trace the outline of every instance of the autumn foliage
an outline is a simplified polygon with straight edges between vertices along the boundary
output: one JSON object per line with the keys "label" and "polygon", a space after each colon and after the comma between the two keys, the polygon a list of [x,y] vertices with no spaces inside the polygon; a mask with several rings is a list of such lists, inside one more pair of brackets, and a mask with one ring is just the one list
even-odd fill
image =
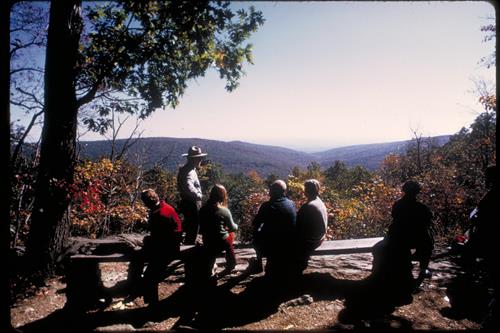
{"label": "autumn foliage", "polygon": [[[350,167],[339,161],[326,168],[314,162],[304,169],[294,167],[285,179],[288,186],[288,197],[293,200],[298,208],[304,203],[303,186],[304,181],[311,178],[318,179],[322,185],[320,196],[327,207],[329,223],[327,233],[327,239],[344,239],[382,236],[391,222],[391,209],[393,204],[401,195],[401,184],[408,179],[413,179],[421,183],[422,191],[419,197],[433,212],[435,234],[450,239],[469,228],[468,216],[485,192],[483,172],[487,166],[496,163],[496,112],[484,111],[468,128],[464,128],[450,138],[444,146],[437,146],[429,139],[417,137],[409,144],[406,153],[388,155],[377,170],[369,171],[360,166]],[[138,198],[141,190],[145,188],[154,188],[163,199],[176,208],[179,199],[176,187],[176,171],[170,172],[158,166],[145,170],[139,165],[134,165],[124,160],[113,160],[103,158],[97,161],[81,160],[75,169],[74,184],[70,186],[71,200],[70,216],[71,234],[95,238],[123,232],[143,232],[147,230],[147,210]],[[202,187],[206,194],[215,183],[221,183],[228,189],[230,210],[239,226],[238,240],[249,243],[252,239],[252,221],[262,203],[268,199],[268,185],[278,177],[269,174],[264,180],[255,169],[245,174],[225,174],[221,165],[208,161],[198,171]],[[12,233],[15,245],[22,245],[29,230],[29,220],[32,203],[35,164],[28,159],[19,161],[13,181]],[[483,103],[491,103],[491,99],[485,99]],[[493,107],[488,104],[488,111]]]}
{"label": "autumn foliage", "polygon": [[127,177],[132,172],[127,164],[120,161],[114,162],[108,159],[102,159],[96,162],[86,161],[77,166],[75,170],[75,181],[71,189],[73,202],[71,210],[72,231],[74,235],[81,235],[88,236],[93,238],[106,235],[112,232],[121,232],[134,230],[134,225],[145,222],[146,209],[137,199],[138,193],[135,184],[130,181],[134,177]]}

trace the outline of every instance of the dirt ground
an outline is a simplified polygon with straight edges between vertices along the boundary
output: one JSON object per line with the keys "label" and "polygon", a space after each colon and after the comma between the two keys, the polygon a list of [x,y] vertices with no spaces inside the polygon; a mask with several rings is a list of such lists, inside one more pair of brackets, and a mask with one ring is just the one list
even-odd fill
{"label": "dirt ground", "polygon": [[[180,329],[209,328],[236,330],[290,330],[376,328],[408,328],[420,330],[438,329],[443,330],[480,329],[481,314],[472,315],[455,311],[450,303],[450,283],[460,277],[460,271],[445,249],[439,249],[431,263],[432,277],[424,281],[421,287],[413,296],[413,303],[396,308],[392,314],[346,324],[339,320],[339,314],[344,307],[345,298],[342,293],[343,288],[367,277],[371,271],[371,254],[359,254],[313,257],[299,287],[290,292],[279,293],[280,285],[269,288],[262,273],[255,275],[245,275],[244,271],[252,254],[246,250],[237,250],[238,263],[235,273],[219,278],[217,291],[207,294],[202,290],[193,295],[184,289],[182,265],[159,286],[161,308],[153,310],[145,306],[141,297],[124,304],[122,298],[114,298],[111,304],[103,309],[90,311],[70,321],[72,326],[84,330],[107,331],[150,331]],[[22,331],[34,332],[67,327],[66,314],[63,309],[66,299],[64,292],[65,285],[60,277],[52,280],[34,296],[20,301],[11,308],[12,325]],[[101,265],[102,279],[107,288],[126,278],[127,263],[106,263]],[[197,312],[191,304],[205,304],[205,312]],[[223,259],[219,263],[218,271],[223,270]],[[283,290],[291,290],[283,285]]]}

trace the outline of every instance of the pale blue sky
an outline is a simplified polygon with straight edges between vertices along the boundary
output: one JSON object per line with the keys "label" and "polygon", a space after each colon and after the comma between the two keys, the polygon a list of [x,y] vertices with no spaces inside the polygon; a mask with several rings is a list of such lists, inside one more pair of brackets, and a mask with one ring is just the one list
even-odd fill
{"label": "pale blue sky", "polygon": [[[483,42],[485,34],[479,30],[481,26],[494,23],[495,12],[493,6],[486,2],[261,2],[253,3],[237,2],[234,7],[245,7],[251,4],[263,12],[266,22],[250,40],[254,46],[254,65],[245,65],[247,75],[241,79],[239,88],[230,94],[224,90],[224,82],[212,71],[189,86],[179,106],[174,110],[158,110],[142,124],[143,136],[194,137],[227,141],[238,140],[310,150],[319,150],[338,146],[410,139],[412,127],[427,135],[453,134],[464,126],[468,126],[482,109],[472,91],[474,87],[473,79],[482,78],[495,83],[495,68],[487,69],[478,65],[479,59],[494,51],[495,41]],[[135,121],[130,121],[121,135],[125,137]],[[82,139],[103,139],[95,134],[87,134]]]}

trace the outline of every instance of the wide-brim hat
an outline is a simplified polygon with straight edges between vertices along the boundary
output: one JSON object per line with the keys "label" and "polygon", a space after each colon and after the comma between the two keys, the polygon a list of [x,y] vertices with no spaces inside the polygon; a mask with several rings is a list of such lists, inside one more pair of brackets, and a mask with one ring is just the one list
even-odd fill
{"label": "wide-brim hat", "polygon": [[200,147],[196,146],[191,146],[189,149],[187,154],[182,154],[182,156],[189,158],[202,157],[207,156],[207,153],[202,153],[202,151]]}

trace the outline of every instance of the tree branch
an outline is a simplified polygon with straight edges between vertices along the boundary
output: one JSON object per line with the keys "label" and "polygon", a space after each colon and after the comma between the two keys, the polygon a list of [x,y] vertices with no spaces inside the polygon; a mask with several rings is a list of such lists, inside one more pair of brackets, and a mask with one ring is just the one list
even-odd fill
{"label": "tree branch", "polygon": [[24,102],[19,102],[11,100],[10,103],[16,106],[19,106],[28,110],[40,109],[39,108],[41,107],[37,106],[29,106],[23,103]]}
{"label": "tree branch", "polygon": [[11,70],[10,73],[11,76],[19,72],[26,71],[31,71],[38,72],[43,74],[44,72],[45,71],[38,68],[28,67],[21,67],[23,68],[19,68]]}
{"label": "tree branch", "polygon": [[136,138],[131,142],[131,141],[133,137],[136,133],[140,125],[140,121],[137,121],[135,127],[125,142],[120,152],[117,157],[118,160],[122,159],[122,158],[126,151],[136,143],[140,138],[143,132],[138,133]]}
{"label": "tree branch", "polygon": [[27,48],[31,46],[43,46],[43,42],[39,42],[35,40],[32,40],[32,41],[25,44],[19,45],[18,45],[11,43],[11,46],[15,46],[10,50],[9,55],[12,58],[15,53],[20,50],[23,49]]}
{"label": "tree branch", "polygon": [[44,103],[42,102],[32,93],[27,92],[21,88],[17,87],[16,90],[32,98],[32,100],[36,103],[41,107],[44,108]]}
{"label": "tree branch", "polygon": [[34,114],[29,124],[16,146],[11,158],[11,166],[13,167],[19,155],[21,148],[29,132],[30,132],[34,125],[36,121],[36,119],[44,113],[44,109]]}
{"label": "tree branch", "polygon": [[77,100],[77,107],[79,108],[84,105],[92,101],[96,95],[97,92],[102,82],[102,78],[99,78],[97,81],[85,95],[81,97]]}
{"label": "tree branch", "polygon": [[135,101],[140,100],[142,99],[138,97],[126,98],[113,97],[106,94],[105,96],[104,94],[101,96],[99,96],[111,101],[120,102]]}
{"label": "tree branch", "polygon": [[154,163],[153,169],[155,167],[161,168],[160,167],[165,164],[172,155],[175,149],[176,145],[177,144],[174,144],[168,153],[163,157]]}

